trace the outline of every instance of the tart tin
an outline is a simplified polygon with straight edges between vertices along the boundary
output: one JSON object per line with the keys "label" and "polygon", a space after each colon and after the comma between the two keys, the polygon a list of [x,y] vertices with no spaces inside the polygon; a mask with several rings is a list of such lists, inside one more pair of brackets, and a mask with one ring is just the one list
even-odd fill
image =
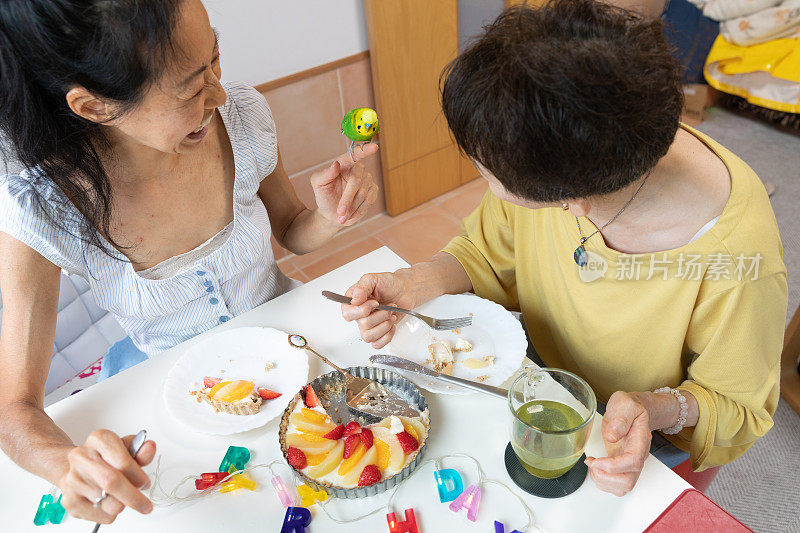
{"label": "tart tin", "polygon": [[[422,461],[430,430],[430,420],[427,402],[418,387],[413,383],[399,374],[383,368],[360,366],[347,368],[346,371],[356,376],[375,380],[405,399],[419,411],[427,429],[425,438],[413,455],[411,462],[398,473],[383,481],[366,487],[344,488],[337,488],[310,478],[298,470],[291,467],[304,482],[317,489],[323,489],[330,495],[344,499],[356,499],[380,494],[394,487],[410,476]],[[340,405],[339,399],[344,395],[344,378],[338,371],[322,375],[310,382],[328,414],[336,424],[346,424],[352,420],[363,422],[346,409],[328,410],[333,405]],[[289,417],[296,405],[297,401],[303,401],[299,392],[288,405],[281,418],[279,434],[279,443],[285,459],[288,447],[284,441],[289,422]]]}

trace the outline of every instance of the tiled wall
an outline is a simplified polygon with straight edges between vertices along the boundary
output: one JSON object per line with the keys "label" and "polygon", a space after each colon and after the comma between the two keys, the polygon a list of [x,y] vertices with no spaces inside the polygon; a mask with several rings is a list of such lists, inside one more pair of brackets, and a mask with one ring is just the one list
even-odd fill
{"label": "tiled wall", "polygon": [[[301,200],[309,207],[315,206],[314,198],[309,179],[312,174],[324,168],[340,155],[347,152],[349,142],[340,132],[341,120],[346,111],[356,107],[375,107],[369,59],[365,58],[348,65],[269,90],[264,94],[272,110],[277,127],[278,138],[283,164]],[[365,160],[364,164],[380,188],[378,199],[363,219],[369,219],[385,211],[379,154]],[[290,254],[273,242],[276,259],[285,261]],[[352,232],[352,227],[344,232]]]}

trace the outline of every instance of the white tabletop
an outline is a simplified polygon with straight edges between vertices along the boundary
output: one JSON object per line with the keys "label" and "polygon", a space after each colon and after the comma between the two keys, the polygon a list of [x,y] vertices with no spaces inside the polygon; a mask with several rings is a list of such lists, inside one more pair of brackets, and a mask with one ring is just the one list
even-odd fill
{"label": "white tabletop", "polygon": [[[253,452],[252,464],[280,459],[276,420],[259,429],[236,435],[216,437],[192,433],[170,419],[162,400],[162,383],[173,364],[190,346],[219,331],[244,326],[267,326],[304,335],[317,350],[344,366],[366,363],[373,350],[358,339],[356,326],[341,319],[339,306],[320,297],[323,288],[342,293],[364,273],[396,270],[408,265],[388,248],[381,248],[139,365],[49,407],[47,412],[75,442],[82,442],[94,428],[107,428],[125,435],[145,428],[156,443],[170,479],[215,470],[229,444],[246,446]],[[487,477],[505,482],[527,501],[543,531],[643,531],[689,485],[652,456],[648,458],[636,488],[622,499],[597,490],[589,478],[578,491],[564,498],[552,500],[533,497],[514,487],[503,466],[503,453],[508,440],[508,409],[502,400],[479,394],[461,396],[425,394],[431,410],[431,431],[425,459],[456,453],[468,453],[480,461]],[[148,516],[126,509],[113,524],[101,527],[103,532],[279,531],[285,512],[274,492],[265,469],[252,474],[259,483],[258,490],[218,494],[188,505],[156,509]],[[524,526],[525,516],[518,502],[497,486],[486,485],[476,524],[468,521],[464,510],[457,515],[438,499],[431,465],[425,465],[403,483],[392,507],[402,521],[405,508],[414,507],[420,531],[492,532],[495,519],[505,523],[507,531]],[[3,531],[38,531],[32,522],[41,495],[50,489],[49,483],[25,472],[0,453],[0,513]],[[339,525],[331,521],[315,505],[309,532],[389,531],[384,511],[355,524]],[[387,501],[386,494],[364,500],[331,502],[327,508],[342,518],[363,514]],[[604,456],[599,414],[585,453],[596,456]],[[56,531],[90,532],[93,524],[68,516]],[[462,472],[466,486],[474,480],[474,466],[463,460],[445,464]],[[309,380],[330,370],[311,359]],[[281,476],[288,481],[288,470],[284,468]]]}

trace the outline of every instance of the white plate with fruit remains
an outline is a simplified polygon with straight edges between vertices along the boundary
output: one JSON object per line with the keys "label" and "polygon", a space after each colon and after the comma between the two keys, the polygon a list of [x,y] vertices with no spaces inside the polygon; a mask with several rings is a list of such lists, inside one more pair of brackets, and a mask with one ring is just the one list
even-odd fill
{"label": "white plate with fruit remains", "polygon": [[[524,362],[527,348],[527,340],[520,321],[506,309],[495,302],[471,294],[445,295],[428,302],[415,309],[418,313],[442,319],[459,317],[467,315],[474,317],[471,326],[454,330],[435,331],[419,320],[406,316],[398,324],[395,335],[386,348],[391,354],[410,360],[442,373],[493,386],[499,386],[516,372]],[[474,391],[414,373],[400,371],[406,377],[425,389],[435,393],[454,394],[468,394]]]}
{"label": "white plate with fruit remains", "polygon": [[261,427],[281,414],[297,392],[307,381],[309,369],[307,355],[288,344],[288,333],[265,327],[243,327],[216,334],[188,350],[171,368],[164,385],[164,398],[167,410],[171,416],[192,430],[204,434],[227,435]]}

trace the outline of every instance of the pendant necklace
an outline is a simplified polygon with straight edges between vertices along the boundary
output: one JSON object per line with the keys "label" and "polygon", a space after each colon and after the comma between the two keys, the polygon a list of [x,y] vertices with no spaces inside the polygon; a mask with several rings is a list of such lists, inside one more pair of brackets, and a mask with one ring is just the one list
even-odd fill
{"label": "pendant necklace", "polygon": [[[619,212],[600,228],[595,231],[588,236],[584,237],[577,215],[575,218],[578,229],[581,236],[579,245],[575,250],[573,256],[574,260],[579,267],[584,267],[588,261],[588,257],[584,245],[587,240],[596,234],[600,232],[622,214],[625,209],[631,204],[643,187],[653,170],[651,169],[631,198],[619,211]],[[565,211],[568,207],[564,207]]]}

